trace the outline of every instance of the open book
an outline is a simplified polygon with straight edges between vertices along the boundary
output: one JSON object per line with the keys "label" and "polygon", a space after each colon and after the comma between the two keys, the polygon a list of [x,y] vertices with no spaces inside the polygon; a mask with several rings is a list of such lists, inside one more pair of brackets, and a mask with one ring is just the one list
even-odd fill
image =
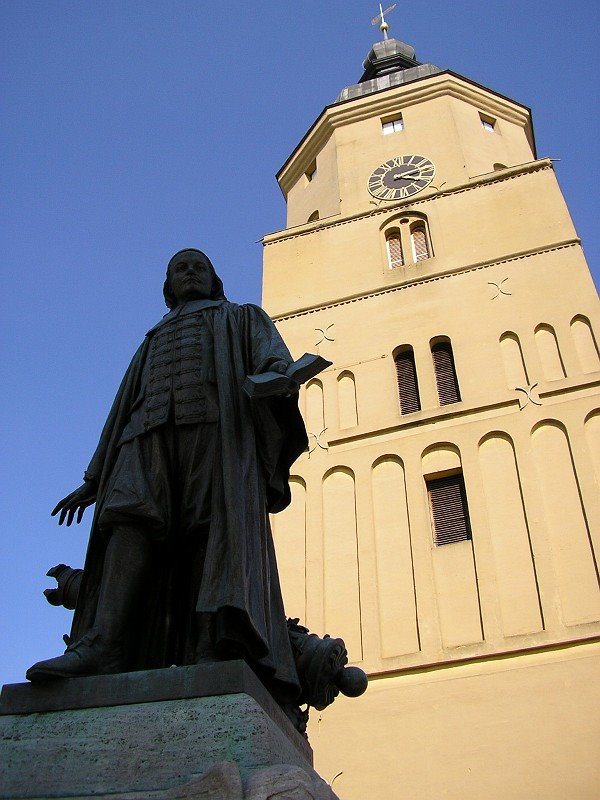
{"label": "open book", "polygon": [[305,353],[301,358],[291,364],[284,374],[273,371],[269,371],[262,374],[247,376],[243,385],[243,389],[250,398],[256,399],[295,391],[298,384],[306,382],[333,363],[317,355]]}

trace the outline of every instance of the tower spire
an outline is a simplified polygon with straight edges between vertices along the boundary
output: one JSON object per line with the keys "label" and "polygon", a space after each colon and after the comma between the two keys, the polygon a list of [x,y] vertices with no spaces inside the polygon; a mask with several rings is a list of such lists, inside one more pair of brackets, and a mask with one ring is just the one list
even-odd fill
{"label": "tower spire", "polygon": [[385,19],[385,15],[390,13],[396,8],[397,4],[395,3],[389,6],[384,10],[381,3],[379,3],[379,14],[372,19],[371,24],[374,25],[379,24],[380,29],[383,34],[384,40],[388,40],[388,35],[387,33],[389,26]]}
{"label": "tower spire", "polygon": [[440,68],[432,64],[423,64],[417,60],[414,48],[409,44],[388,35],[389,26],[387,22],[387,16],[397,8],[397,2],[385,7],[379,2],[379,13],[372,20],[372,25],[378,25],[384,37],[374,43],[363,63],[364,71],[358,83],[344,88],[337,98],[337,102],[364,95],[402,84],[415,79],[441,72]]}

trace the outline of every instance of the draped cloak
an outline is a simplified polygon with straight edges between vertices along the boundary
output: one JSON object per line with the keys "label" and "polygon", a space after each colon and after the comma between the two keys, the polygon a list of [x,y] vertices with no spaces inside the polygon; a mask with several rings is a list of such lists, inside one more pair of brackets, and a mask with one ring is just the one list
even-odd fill
{"label": "draped cloak", "polygon": [[[268,513],[282,510],[290,503],[289,468],[308,444],[296,396],[267,398],[251,401],[241,390],[246,375],[267,372],[275,362],[291,363],[292,358],[269,316],[257,306],[210,300],[196,300],[184,307],[201,311],[213,334],[214,360],[219,412],[216,452],[211,481],[211,517],[205,546],[204,565],[192,598],[181,591],[181,577],[189,554],[158,548],[137,606],[132,612],[126,643],[127,670],[169,666],[173,663],[193,663],[188,640],[196,613],[212,615],[217,643],[236,643],[260,676],[275,687],[281,699],[293,700],[299,692],[298,679],[289,643]],[[142,375],[152,336],[160,326],[181,312],[181,306],[167,314],[148,334],[133,358],[118,391],[85,477],[98,481],[98,493],[82,581],[71,632],[71,642],[81,637],[94,623],[105,553],[110,534],[98,524],[121,441],[133,409],[143,395]]]}

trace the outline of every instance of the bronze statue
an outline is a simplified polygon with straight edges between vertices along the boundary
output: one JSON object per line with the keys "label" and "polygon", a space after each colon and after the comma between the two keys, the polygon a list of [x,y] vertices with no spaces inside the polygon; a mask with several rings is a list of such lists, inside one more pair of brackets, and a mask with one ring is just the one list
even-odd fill
{"label": "bronze statue", "polygon": [[[126,371],[82,485],[56,505],[59,524],[80,522],[87,506],[97,503],[68,648],[62,656],[37,663],[26,672],[31,681],[159,667],[235,657],[245,658],[282,702],[295,700],[301,693],[282,602],[268,513],[282,510],[290,502],[289,468],[308,443],[297,403],[298,382],[289,376],[292,358],[270,318],[258,306],[231,304],[224,296],[222,283],[205,253],[187,248],[170,259],[163,291],[170,312],[149,331]],[[241,390],[248,375],[276,372],[283,377],[252,400]]]}

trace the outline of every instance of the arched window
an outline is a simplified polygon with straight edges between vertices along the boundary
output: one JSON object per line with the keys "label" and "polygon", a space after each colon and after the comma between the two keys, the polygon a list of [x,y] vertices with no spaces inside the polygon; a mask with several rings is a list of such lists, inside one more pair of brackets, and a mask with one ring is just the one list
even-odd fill
{"label": "arched window", "polygon": [[388,264],[391,269],[401,266],[404,264],[402,245],[400,233],[397,231],[393,231],[386,236],[386,244],[388,259]]}
{"label": "arched window", "polygon": [[421,410],[415,361],[413,348],[408,345],[403,345],[395,351],[394,356],[400,407],[400,412],[402,415]]}
{"label": "arched window", "polygon": [[319,220],[319,211],[315,209],[310,215],[307,221],[307,222],[311,222]]}
{"label": "arched window", "polygon": [[394,217],[386,222],[381,228],[385,241],[385,252],[387,264],[390,269],[401,267],[409,267],[421,261],[431,258],[433,254],[430,235],[427,220],[423,214],[409,211]]}
{"label": "arched window", "polygon": [[413,258],[415,262],[430,258],[430,251],[425,224],[422,221],[412,224],[410,229],[411,233],[411,241]]}
{"label": "arched window", "polygon": [[438,394],[440,405],[450,404],[460,402],[461,398],[450,339],[439,339],[431,344],[431,349]]}

